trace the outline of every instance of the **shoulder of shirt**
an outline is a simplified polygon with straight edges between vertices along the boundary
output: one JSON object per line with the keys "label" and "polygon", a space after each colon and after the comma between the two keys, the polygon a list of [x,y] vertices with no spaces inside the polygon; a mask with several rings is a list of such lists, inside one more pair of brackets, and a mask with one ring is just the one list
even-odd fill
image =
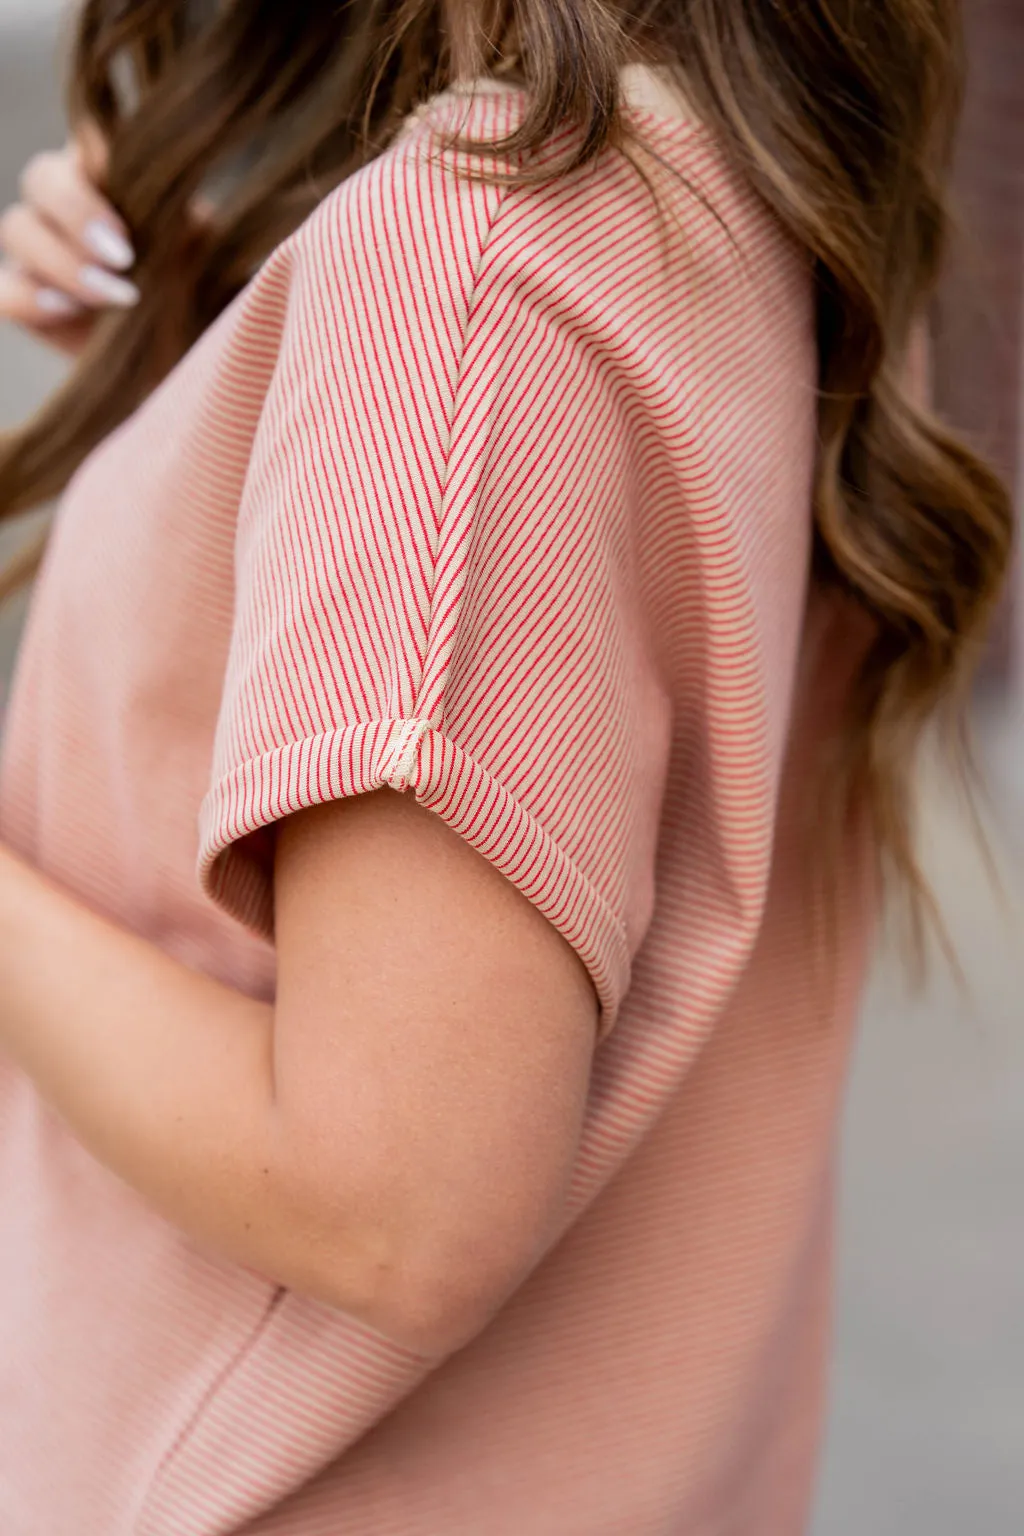
{"label": "shoulder of shirt", "polygon": [[[525,92],[498,81],[484,80],[450,91],[423,105],[408,118],[389,148],[333,190],[286,245],[292,260],[321,262],[325,247],[361,263],[369,273],[379,269],[389,250],[405,249],[430,240],[459,264],[473,268],[504,211],[514,214],[520,248],[528,256],[530,223],[542,221],[547,239],[562,222],[578,230],[589,206],[607,220],[657,219],[657,211],[651,198],[637,200],[612,165],[622,163],[621,151],[613,151],[576,173],[550,180],[491,184],[486,194],[474,173],[492,162],[499,170],[516,168],[509,158],[485,162],[451,146],[452,136],[493,142],[511,134],[526,108]],[[698,183],[705,206],[751,204],[757,200],[710,130],[699,120],[662,73],[632,65],[623,71],[623,99],[636,147],[649,151],[647,167]],[[557,157],[566,145],[556,135],[539,156]]]}

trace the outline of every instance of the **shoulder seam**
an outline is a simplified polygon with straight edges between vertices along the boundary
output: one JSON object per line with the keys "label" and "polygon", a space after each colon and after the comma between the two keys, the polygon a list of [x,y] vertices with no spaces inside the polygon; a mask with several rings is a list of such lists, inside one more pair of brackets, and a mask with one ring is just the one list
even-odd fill
{"label": "shoulder seam", "polygon": [[[517,190],[517,183],[510,181],[499,191],[473,261],[451,397],[451,408],[443,454],[443,473],[437,505],[437,537],[439,542],[448,517],[451,455],[459,409],[467,347],[479,296],[481,274],[493,234],[513,191]],[[437,581],[437,558],[435,553],[428,606],[427,630],[423,667],[420,674],[418,696],[414,713],[437,729],[442,729],[444,703],[451,657],[447,656],[435,677],[429,666],[435,636]],[[430,708],[425,707],[425,684],[430,687]],[[457,611],[461,611],[464,592],[459,592]],[[458,622],[449,626],[449,633],[454,636]],[[431,132],[430,125],[423,123],[425,133]]]}

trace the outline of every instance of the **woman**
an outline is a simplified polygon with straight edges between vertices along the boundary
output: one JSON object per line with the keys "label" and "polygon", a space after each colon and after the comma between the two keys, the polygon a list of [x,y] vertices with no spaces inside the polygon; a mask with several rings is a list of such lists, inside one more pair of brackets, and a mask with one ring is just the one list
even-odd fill
{"label": "woman", "polygon": [[72,109],[81,147],[34,164],[4,228],[6,313],[84,352],[71,383],[0,461],[0,501],[11,512],[67,487],[36,593],[7,724],[2,785],[0,1223],[0,1501],[5,1536],[389,1536],[800,1532],[806,1518],[827,1344],[831,1167],[843,1074],[883,869],[922,907],[909,825],[912,746],[923,722],[951,696],[982,633],[1008,556],[1008,507],[992,475],[915,408],[903,384],[910,337],[936,276],[956,68],[955,16],[948,0],[749,7],[733,0],[599,7],[574,0],[196,6],[88,0],[78,32]]}

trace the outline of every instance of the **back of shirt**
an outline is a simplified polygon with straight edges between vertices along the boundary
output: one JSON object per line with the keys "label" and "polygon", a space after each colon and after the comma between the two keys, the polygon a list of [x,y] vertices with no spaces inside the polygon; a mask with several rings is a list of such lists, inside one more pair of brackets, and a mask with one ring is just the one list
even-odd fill
{"label": "back of shirt", "polygon": [[869,861],[855,831],[841,855],[831,923],[823,923],[807,821],[820,743],[834,726],[855,652],[840,613],[808,589],[816,399],[810,266],[714,143],[650,71],[626,72],[632,144],[567,177],[521,185],[473,179],[438,127],[489,137],[511,129],[524,105],[518,92],[488,86],[433,103],[384,156],[329,197],[136,416],[93,456],[67,494],[33,610],[9,717],[0,800],[3,835],[55,878],[169,951],[257,996],[273,994],[271,828],[299,807],[387,786],[418,795],[523,891],[575,947],[593,979],[603,1026],[563,1238],[477,1341],[451,1361],[420,1360],[362,1325],[197,1252],[76,1147],[20,1078],[0,1079],[0,1402],[20,1405],[0,1450],[6,1536],[208,1536],[242,1529],[253,1536],[642,1536],[793,1536],[802,1526],[821,1411],[833,1140],[870,909]]}

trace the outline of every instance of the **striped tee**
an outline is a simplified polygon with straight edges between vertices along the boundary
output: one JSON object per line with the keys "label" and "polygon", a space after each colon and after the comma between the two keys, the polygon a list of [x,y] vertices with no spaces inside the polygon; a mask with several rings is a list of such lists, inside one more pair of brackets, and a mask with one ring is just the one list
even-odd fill
{"label": "striped tee", "polygon": [[815,748],[840,709],[853,650],[841,615],[808,591],[816,363],[809,263],[656,73],[632,68],[624,76],[632,141],[570,176],[525,184],[476,179],[439,130],[459,125],[483,139],[508,132],[524,109],[520,92],[494,85],[449,94],[413,117],[388,152],[329,196],[142,408],[93,455],[67,492],[30,616],[7,724],[0,793],[2,835],[46,873],[178,958],[262,999],[274,993],[270,828],[299,807],[388,786],[416,795],[523,891],[574,946],[594,981],[603,1025],[563,1237],[479,1337],[451,1360],[421,1359],[360,1323],[202,1252],[89,1157],[13,1070],[0,1070],[0,1520],[4,1536],[789,1536],[803,1529],[820,1420],[827,1339],[831,1182],[836,1117],[871,913],[867,860],[853,834],[842,858],[831,941],[819,921],[805,832]]}

